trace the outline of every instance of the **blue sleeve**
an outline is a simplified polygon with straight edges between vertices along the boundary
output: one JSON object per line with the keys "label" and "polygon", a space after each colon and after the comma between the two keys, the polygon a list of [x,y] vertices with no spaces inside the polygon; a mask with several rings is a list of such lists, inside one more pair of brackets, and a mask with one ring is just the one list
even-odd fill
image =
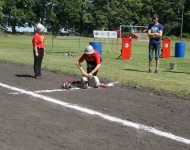
{"label": "blue sleeve", "polygon": [[149,24],[148,29],[149,31],[151,29],[152,25],[153,24]]}
{"label": "blue sleeve", "polygon": [[163,32],[164,28],[163,25],[160,24],[159,29],[160,30],[162,30]]}

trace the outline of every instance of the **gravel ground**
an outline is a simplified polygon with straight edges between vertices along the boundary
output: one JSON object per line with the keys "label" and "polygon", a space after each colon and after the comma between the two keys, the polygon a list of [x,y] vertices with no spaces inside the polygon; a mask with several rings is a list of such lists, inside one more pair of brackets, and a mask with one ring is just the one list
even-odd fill
{"label": "gravel ground", "polygon": [[[42,70],[43,79],[35,79],[33,76],[33,66],[21,65],[3,61],[0,61],[1,64],[0,83],[0,150],[89,150],[190,150],[190,145],[171,139],[154,134],[146,131],[142,128],[140,130],[129,126],[129,124],[125,125],[117,121],[107,119],[111,116],[118,118],[123,121],[133,122],[135,125],[140,124],[145,126],[152,127],[160,131],[170,133],[186,139],[190,141],[190,101],[181,99],[171,94],[161,93],[157,94],[147,89],[136,89],[125,86],[119,83],[107,88],[103,88],[75,89],[74,85],[72,90],[59,90],[61,85],[61,80],[75,79],[76,81],[80,81],[80,78],[75,76],[68,76],[64,74],[60,74]],[[25,94],[14,90],[13,87],[24,90]],[[90,114],[91,112],[100,112],[100,115],[96,114]],[[50,92],[41,90],[56,90]],[[103,118],[102,115],[107,115],[108,118]],[[53,102],[54,99],[58,102]]]}

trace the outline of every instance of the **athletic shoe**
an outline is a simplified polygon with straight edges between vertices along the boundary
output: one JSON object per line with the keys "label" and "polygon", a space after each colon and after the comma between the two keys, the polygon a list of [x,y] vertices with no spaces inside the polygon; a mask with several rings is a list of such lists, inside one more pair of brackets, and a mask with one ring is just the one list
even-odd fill
{"label": "athletic shoe", "polygon": [[100,84],[99,79],[97,76],[92,76],[94,77],[88,78],[88,80],[89,86],[92,87],[96,88],[99,87]]}
{"label": "athletic shoe", "polygon": [[42,75],[39,75],[40,79],[43,79]]}
{"label": "athletic shoe", "polygon": [[36,79],[40,79],[40,76],[35,76]]}
{"label": "athletic shoe", "polygon": [[149,68],[148,73],[151,73],[153,71],[150,69]]}
{"label": "athletic shoe", "polygon": [[88,88],[88,81],[87,77],[81,77],[81,88],[86,89]]}
{"label": "athletic shoe", "polygon": [[155,73],[158,73],[158,70],[156,68]]}

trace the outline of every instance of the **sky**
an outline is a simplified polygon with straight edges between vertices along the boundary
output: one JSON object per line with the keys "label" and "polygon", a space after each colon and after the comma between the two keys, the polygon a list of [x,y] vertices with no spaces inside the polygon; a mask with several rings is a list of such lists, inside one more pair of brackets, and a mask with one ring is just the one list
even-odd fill
{"label": "sky", "polygon": [[[34,32],[34,27],[30,27],[32,28],[28,27],[19,27],[21,28],[16,27],[16,31],[19,32]],[[7,28],[9,29],[7,30],[11,32],[13,30],[11,28]],[[47,32],[46,28],[45,31],[46,32]]]}
{"label": "sky", "polygon": [[[21,28],[16,27],[16,31],[19,32],[34,32],[34,27],[30,28],[31,27],[24,27],[26,28],[22,27],[19,27]],[[8,31],[12,32],[11,31],[13,30],[9,27],[8,26]]]}
{"label": "sky", "polygon": [[[32,28],[28,27],[19,27],[21,28],[16,27],[16,31],[19,32],[34,32],[34,27],[30,27]],[[12,32],[12,29],[10,28],[7,29],[9,30],[7,31]],[[63,28],[61,31],[62,32],[66,32]],[[47,32],[47,29],[45,27],[45,32]]]}
{"label": "sky", "polygon": [[31,27],[24,27],[26,28],[22,27],[19,27],[21,28],[16,27],[16,30],[19,32],[34,32],[34,27],[30,28]]}

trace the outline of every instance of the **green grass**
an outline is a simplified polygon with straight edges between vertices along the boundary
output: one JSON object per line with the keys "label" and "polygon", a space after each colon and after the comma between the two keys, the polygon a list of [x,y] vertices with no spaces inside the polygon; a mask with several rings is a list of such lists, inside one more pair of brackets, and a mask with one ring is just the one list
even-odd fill
{"label": "green grass", "polygon": [[[175,45],[176,41],[171,40],[171,57],[168,59],[160,59],[159,74],[147,73],[148,67],[148,41],[142,41],[132,40],[132,60],[122,60],[117,58],[120,54],[121,45],[121,41],[117,40],[96,39],[96,41],[102,42],[102,56],[103,60],[101,68],[98,75],[102,79],[107,79],[110,81],[117,81],[125,83],[130,86],[141,87],[149,88],[158,91],[166,91],[174,93],[178,95],[186,97],[190,97],[190,74],[188,74],[190,71],[190,42],[185,40],[186,46],[185,58],[180,58],[174,57]],[[80,71],[78,69],[75,64],[83,52],[86,45],[90,42],[94,41],[94,38],[80,38],[80,51],[75,49],[78,48],[78,39],[63,40],[65,39],[55,39],[53,49],[61,53],[52,53],[52,40],[51,36],[45,36],[46,49],[46,54],[43,61],[42,65],[44,69],[51,70],[59,72],[63,72],[72,75],[80,75]],[[18,63],[33,65],[33,57],[31,39],[32,41],[32,36],[21,36],[7,35],[9,36],[0,35],[0,59]],[[177,71],[171,71],[170,69],[170,62],[177,62]],[[76,57],[69,57],[64,55],[63,51],[66,52],[70,50],[73,51]],[[153,66],[155,69],[155,59],[153,62]],[[82,66],[86,67],[85,62]]]}

